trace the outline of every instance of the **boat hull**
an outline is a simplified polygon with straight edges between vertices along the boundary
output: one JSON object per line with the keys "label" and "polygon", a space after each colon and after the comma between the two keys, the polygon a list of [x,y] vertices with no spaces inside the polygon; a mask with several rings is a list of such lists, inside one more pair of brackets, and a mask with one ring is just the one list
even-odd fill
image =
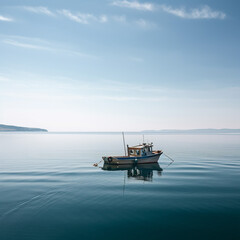
{"label": "boat hull", "polygon": [[142,164],[153,163],[157,163],[160,156],[161,156],[162,152],[159,152],[148,156],[144,156],[138,157],[134,156],[128,157],[130,156],[116,156],[102,157],[105,163],[108,164],[118,165],[123,164]]}

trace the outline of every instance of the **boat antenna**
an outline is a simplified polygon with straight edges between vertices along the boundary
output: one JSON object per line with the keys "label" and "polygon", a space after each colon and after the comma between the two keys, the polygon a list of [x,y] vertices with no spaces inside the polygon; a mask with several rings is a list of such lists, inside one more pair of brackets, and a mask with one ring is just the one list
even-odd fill
{"label": "boat antenna", "polygon": [[125,141],[124,132],[122,132],[123,139],[123,143],[124,147],[125,156],[127,156],[126,152],[126,148]]}

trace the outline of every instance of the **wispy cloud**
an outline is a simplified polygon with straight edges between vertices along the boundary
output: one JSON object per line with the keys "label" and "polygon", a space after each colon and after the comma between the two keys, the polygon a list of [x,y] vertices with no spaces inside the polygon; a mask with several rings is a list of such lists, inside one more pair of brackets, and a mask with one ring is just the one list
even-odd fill
{"label": "wispy cloud", "polygon": [[144,29],[151,29],[157,26],[156,25],[156,24],[147,20],[141,18],[141,19],[136,20],[135,23],[140,27]]}
{"label": "wispy cloud", "polygon": [[1,15],[0,16],[0,21],[12,22],[14,20],[11,18],[5,17]]}
{"label": "wispy cloud", "polygon": [[28,6],[24,6],[23,9],[27,10],[27,11],[39,14],[44,14],[50,16],[56,16],[54,15],[56,14],[51,11],[46,7],[41,6],[37,7]]}
{"label": "wispy cloud", "polygon": [[108,17],[105,15],[101,15],[98,20],[99,22],[104,23],[108,21]]}
{"label": "wispy cloud", "polygon": [[126,23],[127,20],[125,15],[114,15],[112,18],[114,21],[122,23]]}
{"label": "wispy cloud", "polygon": [[93,21],[97,22],[104,23],[108,21],[108,17],[107,16],[103,14],[98,16],[92,15],[94,14],[82,13],[77,13],[75,14],[70,11],[71,10],[65,9],[50,11],[47,7],[41,6],[37,7],[29,6],[24,6],[23,9],[30,12],[38,14],[44,14],[49,16],[53,16],[62,15],[73,21],[83,24],[88,24]]}
{"label": "wispy cloud", "polygon": [[142,101],[146,102],[144,101],[156,102],[166,100],[168,99],[165,97],[140,97],[124,96],[118,96],[114,95],[116,96],[92,96],[91,99],[93,98],[100,99],[115,101]]}
{"label": "wispy cloud", "polygon": [[[111,81],[97,78],[97,81],[93,79],[91,81],[84,79],[80,79],[78,78],[74,79],[62,76],[57,76],[41,75],[24,72],[16,72],[9,75],[0,73],[4,80],[8,81],[7,83],[10,89],[19,89],[14,94],[11,90],[9,96],[18,97],[17,94],[22,94],[21,98],[31,97],[32,99],[41,97],[44,102],[48,98],[61,98],[65,100],[84,100],[91,101],[108,100],[122,102],[127,101],[125,102],[147,101],[151,102],[168,101],[177,101],[181,100],[186,102],[190,100],[195,102],[218,101],[226,101],[226,99],[230,100],[239,101],[240,91],[240,87],[234,87],[211,89],[206,89],[164,88],[159,85],[149,86],[149,83],[141,83],[137,84],[126,82]],[[0,88],[0,94],[4,95],[8,94],[4,88]],[[30,89],[33,91],[28,91],[27,95],[22,93],[21,89]]]}
{"label": "wispy cloud", "polygon": [[57,12],[62,15],[73,21],[83,24],[88,24],[92,21],[101,22],[99,23],[104,23],[108,21],[108,17],[105,15],[96,16],[91,14],[82,13],[78,13],[74,14],[70,11],[65,9],[61,9],[63,10],[58,10]]}
{"label": "wispy cloud", "polygon": [[65,101],[72,100],[76,101],[76,100],[97,101],[105,100],[109,101],[124,102],[134,101],[133,102],[139,101],[146,102],[156,102],[165,101],[169,99],[166,97],[141,97],[123,96],[119,96],[107,95],[109,96],[103,95],[90,95],[81,93],[77,94],[62,94],[52,93],[50,94],[34,92],[34,93],[29,92],[25,93],[17,92],[14,93],[10,92],[2,92],[1,95],[4,96],[17,98],[26,99],[30,99],[35,100],[37,99],[45,101],[52,98]]}
{"label": "wispy cloud", "polygon": [[92,59],[96,59],[99,57],[89,54],[83,53],[78,51],[65,48],[62,46],[57,47],[58,44],[54,43],[51,43],[41,39],[35,38],[30,38],[18,36],[7,36],[9,37],[5,37],[2,41],[3,43],[17,47],[29,49],[38,50],[48,51],[54,53],[58,53],[67,55],[74,56],[82,57]]}
{"label": "wispy cloud", "polygon": [[137,1],[131,1],[123,0],[121,1],[114,1],[113,0],[112,5],[120,7],[130,8],[138,10],[149,11],[153,11],[155,8],[153,4],[151,3],[141,3]]}
{"label": "wispy cloud", "polygon": [[187,11],[184,7],[180,8],[174,8],[170,6],[162,5],[161,4],[161,9],[166,12],[179,17],[189,19],[224,19],[226,16],[226,14],[220,11],[217,11],[213,10],[208,6],[207,5],[200,8],[189,9],[191,10]]}
{"label": "wispy cloud", "polygon": [[33,49],[44,50],[53,50],[50,48],[39,45],[32,44],[20,42],[15,40],[10,39],[6,39],[2,41],[4,42],[3,43],[14,46],[18,47],[27,48]]}
{"label": "wispy cloud", "polygon": [[[131,22],[128,22],[126,16],[124,15],[108,15],[102,14],[96,15],[88,13],[75,12],[71,11],[68,9],[50,10],[46,7],[43,6],[39,7],[27,6],[25,6],[20,8],[30,12],[37,14],[44,14],[49,16],[53,16],[57,17],[62,16],[72,21],[85,25],[94,23],[105,23],[109,22],[124,23],[136,24],[140,27],[144,29],[148,29],[153,27],[157,25],[147,20],[143,19],[132,20]],[[129,1],[116,1],[112,2],[112,5],[123,7],[132,8],[139,10],[142,10],[151,11],[154,9],[154,5],[150,3],[140,3],[136,1],[131,2]],[[8,44],[25,47],[39,49],[43,49],[42,47],[34,46],[27,44],[20,44],[13,41],[8,41]],[[46,49],[45,46],[44,49]]]}

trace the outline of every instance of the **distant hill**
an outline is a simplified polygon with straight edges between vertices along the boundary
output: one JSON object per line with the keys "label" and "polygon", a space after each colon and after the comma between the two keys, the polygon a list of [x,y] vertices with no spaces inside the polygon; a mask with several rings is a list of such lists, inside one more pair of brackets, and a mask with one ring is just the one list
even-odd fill
{"label": "distant hill", "polygon": [[39,128],[35,128],[21,127],[9,125],[6,125],[0,124],[0,132],[9,132],[18,131],[22,131],[27,132],[25,131],[38,132],[48,132],[48,130]]}
{"label": "distant hill", "polygon": [[180,130],[170,129],[168,130],[143,130],[142,133],[154,133],[171,134],[240,134],[240,129],[196,129]]}

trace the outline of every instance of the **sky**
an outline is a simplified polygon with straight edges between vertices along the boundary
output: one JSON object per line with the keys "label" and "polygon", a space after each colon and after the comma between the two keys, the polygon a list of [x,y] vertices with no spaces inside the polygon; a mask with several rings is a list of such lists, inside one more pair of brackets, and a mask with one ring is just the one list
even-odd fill
{"label": "sky", "polygon": [[236,0],[155,0],[149,1],[111,0],[0,0],[0,124],[45,128],[51,131],[137,131],[155,129],[231,128],[240,128],[240,2]]}

